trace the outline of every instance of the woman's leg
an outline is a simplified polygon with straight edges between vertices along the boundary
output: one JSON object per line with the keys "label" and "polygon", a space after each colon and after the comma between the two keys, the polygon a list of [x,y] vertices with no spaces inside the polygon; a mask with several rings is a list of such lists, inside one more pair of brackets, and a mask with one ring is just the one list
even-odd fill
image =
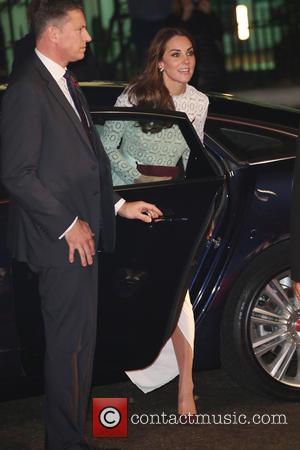
{"label": "woman's leg", "polygon": [[179,369],[179,376],[178,399],[178,414],[185,414],[189,413],[193,414],[197,413],[196,407],[193,394],[193,388],[194,388],[192,376],[193,358],[193,352],[191,347],[189,343],[181,331],[178,324],[172,336],[172,340],[174,348]]}

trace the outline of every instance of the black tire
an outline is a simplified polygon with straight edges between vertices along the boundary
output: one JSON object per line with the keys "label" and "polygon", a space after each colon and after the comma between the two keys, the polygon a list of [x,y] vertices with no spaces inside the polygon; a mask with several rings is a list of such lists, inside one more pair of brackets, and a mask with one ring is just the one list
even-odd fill
{"label": "black tire", "polygon": [[[249,265],[239,278],[227,300],[222,319],[221,334],[221,359],[222,365],[229,375],[237,382],[247,388],[256,392],[269,394],[288,400],[300,400],[300,386],[294,386],[278,380],[264,368],[259,359],[255,354],[252,346],[253,340],[253,328],[255,324],[260,330],[263,325],[256,325],[252,315],[255,306],[254,316],[265,296],[260,296],[264,287],[269,286],[273,279],[289,270],[289,243],[285,242],[273,246],[256,257]],[[292,361],[293,365],[299,368],[300,360]],[[277,346],[268,353],[276,352]],[[300,346],[300,335],[299,342],[295,345]],[[288,292],[291,296],[291,287]]]}

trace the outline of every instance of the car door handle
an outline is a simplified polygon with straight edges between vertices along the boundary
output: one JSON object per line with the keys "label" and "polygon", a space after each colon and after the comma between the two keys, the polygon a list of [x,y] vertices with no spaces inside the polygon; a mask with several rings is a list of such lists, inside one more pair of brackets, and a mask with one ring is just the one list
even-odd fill
{"label": "car door handle", "polygon": [[151,224],[164,223],[185,222],[187,222],[189,219],[186,217],[170,217],[162,216],[152,220]]}
{"label": "car door handle", "polygon": [[158,208],[162,211],[163,215],[160,217],[153,219],[151,223],[149,224],[151,228],[151,225],[165,224],[169,224],[177,222],[181,223],[185,223],[189,221],[188,217],[177,217],[172,209],[165,207],[158,206],[160,207]]}

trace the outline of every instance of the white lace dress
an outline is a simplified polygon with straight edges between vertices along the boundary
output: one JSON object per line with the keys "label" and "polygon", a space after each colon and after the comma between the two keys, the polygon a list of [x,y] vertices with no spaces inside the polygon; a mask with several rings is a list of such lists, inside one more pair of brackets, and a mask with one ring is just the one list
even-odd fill
{"label": "white lace dress", "polygon": [[[169,128],[164,128],[160,131],[156,133],[144,133],[141,128],[136,126],[136,121],[108,121],[105,125],[101,137],[102,142],[111,162],[113,181],[114,186],[134,183],[134,180],[138,178],[140,174],[136,167],[137,163],[146,165],[175,166],[181,157],[185,168],[189,155],[189,151],[188,146],[179,128],[176,124]],[[177,111],[185,112],[189,118],[197,132],[203,142],[203,129],[207,114],[208,106],[208,99],[206,95],[200,92],[188,84],[185,93],[178,96],[173,96],[174,105]],[[117,99],[115,106],[122,107],[129,107],[134,106],[129,101],[126,90]]]}
{"label": "white lace dress", "polygon": [[[153,145],[153,133],[151,137],[151,147],[153,151],[149,154],[142,145],[144,144],[148,151],[149,147],[145,141],[145,132],[142,137],[142,143],[136,128],[132,130],[133,123],[116,121],[111,123],[105,128],[101,138],[105,148],[110,158],[113,171],[113,179],[114,185],[133,183],[140,174],[137,170],[135,165],[136,161],[143,164],[175,166],[181,156],[185,167],[189,155],[189,151],[178,127],[174,126],[168,129],[164,129],[158,133],[156,145]],[[149,366],[143,369],[125,372],[135,385],[146,393],[160,387],[173,379],[180,373],[171,337],[163,347],[155,361]],[[203,142],[203,133],[209,102],[207,96],[188,84],[185,93],[178,96],[173,96],[176,111],[181,111],[186,113]],[[187,292],[178,322],[178,326],[193,350],[195,327],[192,306],[190,300],[189,292]],[[117,98],[116,106],[125,107],[132,106],[125,91]],[[171,139],[173,151],[166,154],[165,142]],[[123,137],[121,147],[117,147]]]}

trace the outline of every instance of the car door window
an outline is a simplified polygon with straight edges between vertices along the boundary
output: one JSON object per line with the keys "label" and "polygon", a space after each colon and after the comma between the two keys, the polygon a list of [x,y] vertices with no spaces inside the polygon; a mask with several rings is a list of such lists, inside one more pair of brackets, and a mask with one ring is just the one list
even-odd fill
{"label": "car door window", "polygon": [[[96,117],[95,125],[103,145],[111,163],[113,183],[116,186],[139,184],[146,182],[160,183],[170,179],[175,180],[186,178],[188,165],[191,154],[190,146],[180,123],[174,118],[158,116],[149,114],[140,118],[124,116],[114,120],[109,119],[103,120],[100,115]],[[204,166],[207,166],[208,173],[212,173],[209,163],[205,160]],[[204,150],[199,139],[198,153]]]}
{"label": "car door window", "polygon": [[296,145],[296,141],[295,136],[291,133],[261,126],[249,125],[248,126],[236,123],[232,124],[225,123],[220,120],[210,120],[207,124],[207,129],[208,133],[222,143],[239,161],[253,163],[264,159],[268,160],[291,156],[295,155]]}

